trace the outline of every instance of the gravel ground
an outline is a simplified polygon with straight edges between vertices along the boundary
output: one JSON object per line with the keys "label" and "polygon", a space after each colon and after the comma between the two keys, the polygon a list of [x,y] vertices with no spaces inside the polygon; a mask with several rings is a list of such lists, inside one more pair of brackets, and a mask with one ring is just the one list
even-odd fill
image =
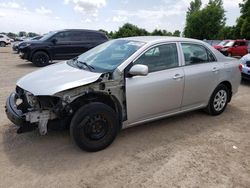
{"label": "gravel ground", "polygon": [[68,131],[58,132],[50,132],[45,136],[39,136],[38,131],[17,135],[16,129],[7,119],[4,112],[5,101],[10,92],[14,90],[17,79],[34,70],[38,69],[28,62],[21,60],[17,54],[13,54],[10,47],[0,48],[0,143],[0,187],[86,187],[173,187],[226,187],[250,187],[250,82],[243,82],[238,93],[221,116],[213,117],[207,115],[201,111],[192,112],[144,125],[121,131],[114,143],[105,150],[95,153],[83,152],[71,142]]}

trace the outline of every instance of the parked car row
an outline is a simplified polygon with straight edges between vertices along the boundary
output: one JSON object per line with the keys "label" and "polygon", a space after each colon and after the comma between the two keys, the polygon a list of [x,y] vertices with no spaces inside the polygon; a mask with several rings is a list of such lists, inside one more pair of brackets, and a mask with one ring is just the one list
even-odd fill
{"label": "parked car row", "polygon": [[6,104],[6,113],[11,122],[19,126],[18,133],[39,129],[41,135],[46,134],[49,127],[55,127],[56,125],[69,127],[71,136],[75,142],[81,149],[89,151],[99,151],[109,146],[115,139],[120,129],[178,114],[199,109],[205,109],[207,113],[214,116],[223,113],[232,97],[238,90],[241,78],[239,59],[226,57],[209,45],[201,41],[174,37],[136,37],[119,39],[107,41],[107,37],[99,32],[84,30],[65,30],[50,33],[38,41],[29,41],[21,50],[23,57],[33,61],[40,66],[47,64],[48,59],[78,57],[37,71],[24,76],[17,82],[16,91],[9,95]]}
{"label": "parked car row", "polygon": [[98,31],[90,30],[74,29],[68,30],[53,31],[45,35],[38,40],[31,40],[22,42],[18,46],[19,53],[21,58],[30,61],[35,65],[41,67],[46,66],[54,60],[65,60],[73,58],[104,42],[108,40],[107,36],[103,33]]}
{"label": "parked car row", "polygon": [[42,38],[42,36],[37,36],[30,38],[26,38],[25,40],[17,42],[15,42],[12,46],[13,51],[17,51],[15,52],[19,53],[19,47],[25,44],[26,42],[38,40]]}

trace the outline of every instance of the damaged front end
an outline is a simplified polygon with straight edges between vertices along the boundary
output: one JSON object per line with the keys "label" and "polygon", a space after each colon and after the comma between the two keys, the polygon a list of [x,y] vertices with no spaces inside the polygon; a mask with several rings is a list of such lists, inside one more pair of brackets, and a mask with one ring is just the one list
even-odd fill
{"label": "damaged front end", "polygon": [[6,113],[8,117],[15,125],[19,126],[18,133],[28,132],[38,128],[41,135],[45,135],[47,133],[48,127],[51,128],[59,125],[62,128],[68,127],[71,119],[79,107],[85,104],[92,102],[102,102],[112,107],[116,111],[119,118],[120,122],[124,121],[126,118],[126,106],[124,84],[124,80],[122,79],[114,80],[111,75],[107,73],[108,74],[102,74],[98,80],[92,83],[74,88],[66,90],[64,90],[54,94],[53,96],[35,96],[31,93],[17,86],[16,91],[9,96],[6,102]]}
{"label": "damaged front end", "polygon": [[47,129],[48,121],[56,119],[58,116],[55,112],[60,99],[56,97],[37,97],[30,93],[24,90],[17,86],[16,91],[17,92],[11,93],[6,102],[6,112],[7,116],[11,121],[12,122],[19,127],[18,131],[16,132],[21,133],[31,131],[38,127],[41,135],[45,135],[47,133]]}

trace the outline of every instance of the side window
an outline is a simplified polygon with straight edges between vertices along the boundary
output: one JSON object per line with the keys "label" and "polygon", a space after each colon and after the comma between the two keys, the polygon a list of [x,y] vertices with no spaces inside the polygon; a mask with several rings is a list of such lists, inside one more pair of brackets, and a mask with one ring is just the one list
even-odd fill
{"label": "side window", "polygon": [[3,38],[2,34],[1,36],[0,34],[0,38]]}
{"label": "side window", "polygon": [[91,41],[99,40],[99,38],[100,38],[98,34],[93,32],[86,32],[86,38]]}
{"label": "side window", "polygon": [[72,41],[77,42],[79,42],[86,41],[86,37],[85,32],[77,31],[76,32],[72,32],[72,36],[71,37]]}
{"label": "side window", "polygon": [[140,64],[147,65],[149,69],[149,72],[154,72],[172,68],[177,67],[179,66],[178,57],[178,53],[177,49],[176,44],[164,44],[166,45],[161,45],[153,48],[144,53],[139,59],[138,58],[134,64]]}
{"label": "side window", "polygon": [[208,58],[209,58],[209,62],[215,62],[216,61],[215,57],[211,51],[207,50]]}
{"label": "side window", "polygon": [[56,34],[54,38],[57,39],[58,42],[63,42],[72,41],[71,34],[71,32],[61,32],[57,34]]}
{"label": "side window", "polygon": [[208,50],[204,47],[200,45],[194,44],[188,44],[184,43],[182,44],[181,44],[184,55],[185,61],[185,65],[191,65],[195,64],[211,62],[216,61],[213,54]]}
{"label": "side window", "polygon": [[247,46],[246,42],[243,41],[239,43],[239,46]]}

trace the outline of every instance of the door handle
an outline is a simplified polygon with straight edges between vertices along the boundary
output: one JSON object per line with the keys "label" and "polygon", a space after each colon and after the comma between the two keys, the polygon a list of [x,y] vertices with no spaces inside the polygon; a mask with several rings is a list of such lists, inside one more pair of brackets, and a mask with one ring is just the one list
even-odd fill
{"label": "door handle", "polygon": [[218,72],[219,70],[219,68],[215,67],[212,69],[212,72]]}
{"label": "door handle", "polygon": [[172,78],[175,80],[181,79],[185,76],[178,74],[177,74]]}

